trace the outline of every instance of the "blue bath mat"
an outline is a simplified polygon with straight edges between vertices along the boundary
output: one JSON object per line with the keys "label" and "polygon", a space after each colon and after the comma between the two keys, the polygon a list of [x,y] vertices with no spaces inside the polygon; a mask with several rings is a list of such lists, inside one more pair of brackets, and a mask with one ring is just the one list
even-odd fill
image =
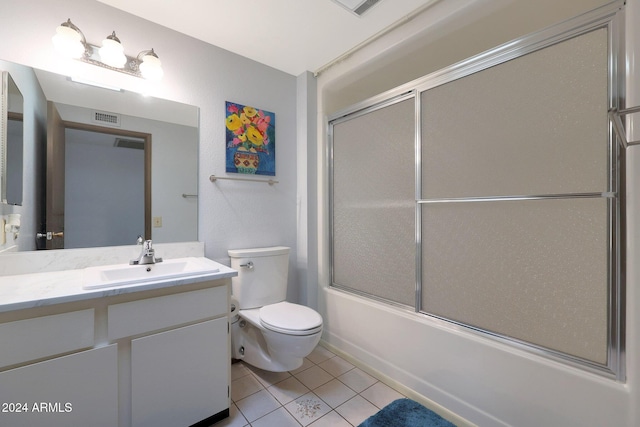
{"label": "blue bath mat", "polygon": [[372,416],[359,425],[359,427],[456,427],[455,425],[418,403],[410,399],[403,398],[394,401]]}

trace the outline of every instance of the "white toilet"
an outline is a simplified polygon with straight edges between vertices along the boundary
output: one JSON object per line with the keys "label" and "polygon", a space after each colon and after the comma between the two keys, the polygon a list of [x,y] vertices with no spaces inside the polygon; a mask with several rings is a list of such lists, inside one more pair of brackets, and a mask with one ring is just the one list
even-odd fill
{"label": "white toilet", "polygon": [[232,355],[233,359],[240,359],[258,368],[275,372],[282,372],[296,369],[302,365],[304,357],[310,354],[320,340],[323,322],[321,315],[311,308],[285,301],[287,288],[289,248],[279,246],[265,248],[228,250],[232,268],[238,271],[238,276],[232,279],[232,326],[231,333]]}

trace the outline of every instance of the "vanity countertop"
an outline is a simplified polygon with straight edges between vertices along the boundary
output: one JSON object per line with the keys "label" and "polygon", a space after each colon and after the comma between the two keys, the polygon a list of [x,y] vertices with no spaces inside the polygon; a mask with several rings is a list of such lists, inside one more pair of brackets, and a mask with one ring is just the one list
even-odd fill
{"label": "vanity countertop", "polygon": [[4,276],[0,276],[0,312],[6,312],[70,302],[106,297],[129,293],[172,287],[187,285],[204,281],[223,279],[237,276],[237,271],[219,263],[202,257],[201,261],[216,267],[219,271],[183,278],[176,278],[162,279],[150,282],[107,288],[87,290],[83,289],[83,269],[75,269],[38,273]]}

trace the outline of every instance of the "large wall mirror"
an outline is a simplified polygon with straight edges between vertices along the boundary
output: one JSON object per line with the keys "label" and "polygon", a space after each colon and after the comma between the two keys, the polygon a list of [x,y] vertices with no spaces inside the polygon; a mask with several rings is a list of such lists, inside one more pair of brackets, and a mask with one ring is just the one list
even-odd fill
{"label": "large wall mirror", "polygon": [[[10,162],[24,168],[25,186],[13,193],[19,193],[23,205],[12,209],[22,215],[22,223],[26,226],[33,224],[31,232],[21,233],[19,250],[97,247],[135,244],[138,234],[160,243],[197,241],[197,174],[198,169],[199,111],[197,107],[112,88],[97,87],[90,84],[75,81],[68,77],[0,60],[0,70],[3,65],[12,70],[17,87],[24,95],[24,141],[23,160]],[[5,204],[0,213],[11,213],[11,207]],[[41,127],[34,132],[29,126]]]}

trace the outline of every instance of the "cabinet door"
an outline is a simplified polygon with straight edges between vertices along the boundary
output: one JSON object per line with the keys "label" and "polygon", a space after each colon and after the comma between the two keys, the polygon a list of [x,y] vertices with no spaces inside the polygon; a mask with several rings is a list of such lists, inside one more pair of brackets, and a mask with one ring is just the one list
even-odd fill
{"label": "cabinet door", "polygon": [[0,426],[21,427],[65,427],[76,426],[113,427],[118,425],[118,391],[117,344],[106,347],[82,352],[10,370],[0,373]]}
{"label": "cabinet door", "polygon": [[189,426],[228,408],[228,387],[230,364],[228,326],[228,321],[226,317],[212,320],[132,340],[131,352],[132,402],[132,427],[174,427]]}

